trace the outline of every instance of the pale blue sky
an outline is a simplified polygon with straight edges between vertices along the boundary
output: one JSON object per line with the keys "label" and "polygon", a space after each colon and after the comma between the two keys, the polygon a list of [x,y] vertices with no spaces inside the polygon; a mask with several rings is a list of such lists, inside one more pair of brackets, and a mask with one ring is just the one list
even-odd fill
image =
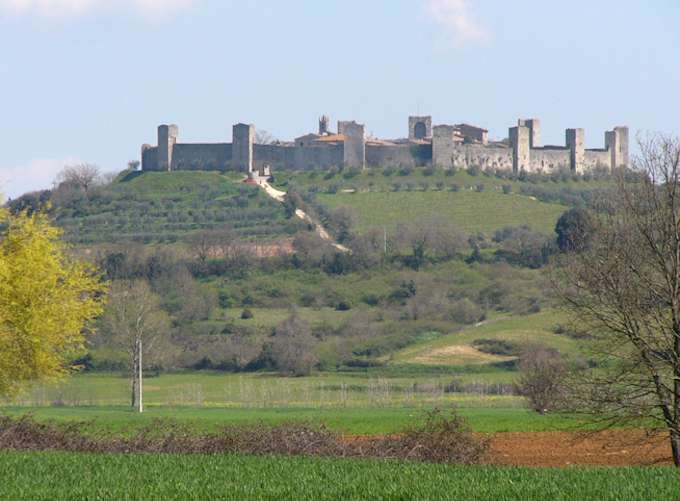
{"label": "pale blue sky", "polygon": [[350,118],[367,124],[367,130],[381,137],[404,137],[408,114],[432,114],[435,123],[471,122],[488,128],[492,137],[503,138],[519,116],[542,118],[544,143],[562,144],[566,127],[585,127],[588,147],[602,146],[604,129],[627,123],[633,131],[650,130],[680,134],[680,1],[573,0],[569,2],[538,0],[240,0],[0,0],[0,190],[13,197],[27,190],[47,187],[64,162],[88,161],[110,171],[124,168],[128,160],[138,158],[142,142],[155,144],[156,126],[167,121],[179,124],[181,141],[230,141],[232,123],[251,122],[285,140],[315,129],[318,115],[328,113],[333,121]]}

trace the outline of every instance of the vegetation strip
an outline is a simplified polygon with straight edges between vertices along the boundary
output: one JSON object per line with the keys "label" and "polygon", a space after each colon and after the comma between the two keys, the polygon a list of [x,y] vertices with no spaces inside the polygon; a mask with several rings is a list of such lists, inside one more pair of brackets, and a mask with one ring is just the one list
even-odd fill
{"label": "vegetation strip", "polygon": [[274,499],[278,500],[393,499],[433,500],[466,499],[578,500],[595,499],[600,501],[629,500],[676,500],[680,487],[680,476],[671,468],[575,468],[547,469],[477,466],[459,466],[413,462],[301,457],[264,457],[237,455],[136,455],[102,454],[0,452],[0,498],[16,500],[89,499]]}

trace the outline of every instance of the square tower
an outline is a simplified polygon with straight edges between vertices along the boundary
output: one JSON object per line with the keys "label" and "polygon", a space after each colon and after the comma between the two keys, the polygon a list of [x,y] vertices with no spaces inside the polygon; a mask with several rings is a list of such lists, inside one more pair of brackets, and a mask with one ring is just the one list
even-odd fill
{"label": "square tower", "polygon": [[409,132],[408,136],[409,140],[421,140],[427,137],[432,137],[432,116],[410,116],[408,119],[408,124]]}
{"label": "square tower", "polygon": [[580,128],[573,129],[566,129],[565,135],[566,145],[570,151],[570,167],[571,171],[580,173],[583,171],[583,167],[585,156],[585,136],[584,129]]}
{"label": "square tower", "polygon": [[529,144],[530,148],[537,148],[541,146],[541,127],[540,120],[535,118],[530,119],[518,119],[518,126],[523,126],[529,128]]}
{"label": "square tower", "polygon": [[242,171],[249,173],[253,172],[253,146],[255,138],[255,126],[251,124],[246,124],[240,123],[233,126],[232,153],[232,169]]}
{"label": "square tower", "polygon": [[519,125],[509,129],[509,137],[512,148],[513,158],[513,172],[518,173],[521,171],[529,171],[530,167],[531,150],[530,145],[530,129],[525,126]]}
{"label": "square tower", "polygon": [[365,131],[365,125],[353,122],[342,122],[342,133],[345,137],[344,140],[343,163],[345,167],[350,167],[364,169],[366,164]]}
{"label": "square tower", "polygon": [[157,159],[158,169],[164,171],[168,171],[172,170],[172,164],[173,150],[178,138],[178,126],[174,124],[167,125],[163,124],[158,127],[158,146]]}

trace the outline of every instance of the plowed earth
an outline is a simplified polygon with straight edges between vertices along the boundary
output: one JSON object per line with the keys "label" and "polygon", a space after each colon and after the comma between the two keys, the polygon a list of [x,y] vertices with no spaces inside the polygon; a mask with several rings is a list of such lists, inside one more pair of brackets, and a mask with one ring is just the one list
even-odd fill
{"label": "plowed earth", "polygon": [[592,434],[566,432],[518,432],[498,433],[490,435],[490,448],[488,462],[495,464],[525,466],[559,466],[582,465],[625,466],[661,465],[672,464],[672,459],[670,445],[665,435],[660,435],[650,438],[643,430],[610,430]]}

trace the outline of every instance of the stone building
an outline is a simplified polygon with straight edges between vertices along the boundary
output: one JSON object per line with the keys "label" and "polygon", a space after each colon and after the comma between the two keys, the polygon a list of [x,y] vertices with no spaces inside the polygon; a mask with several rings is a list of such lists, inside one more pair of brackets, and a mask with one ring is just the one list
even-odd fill
{"label": "stone building", "polygon": [[337,132],[330,131],[330,118],[324,115],[319,120],[318,132],[306,134],[291,141],[260,144],[256,142],[255,126],[247,124],[237,124],[232,127],[232,143],[179,143],[179,128],[175,125],[162,125],[158,127],[158,146],[142,145],[142,169],[150,171],[189,170],[228,170],[252,172],[266,165],[274,169],[327,169],[333,167],[358,168],[374,167],[433,166],[443,169],[477,167],[484,169],[499,169],[517,172],[549,172],[564,168],[580,173],[597,167],[610,168],[629,165],[629,133],[627,127],[616,127],[606,132],[602,148],[586,149],[584,129],[566,129],[564,145],[541,145],[541,124],[539,119],[519,119],[516,126],[509,128],[507,140],[489,142],[487,129],[464,123],[453,125],[433,125],[431,116],[414,116],[408,118],[408,137],[401,139],[376,139],[367,137],[364,125],[351,121],[338,121]]}

